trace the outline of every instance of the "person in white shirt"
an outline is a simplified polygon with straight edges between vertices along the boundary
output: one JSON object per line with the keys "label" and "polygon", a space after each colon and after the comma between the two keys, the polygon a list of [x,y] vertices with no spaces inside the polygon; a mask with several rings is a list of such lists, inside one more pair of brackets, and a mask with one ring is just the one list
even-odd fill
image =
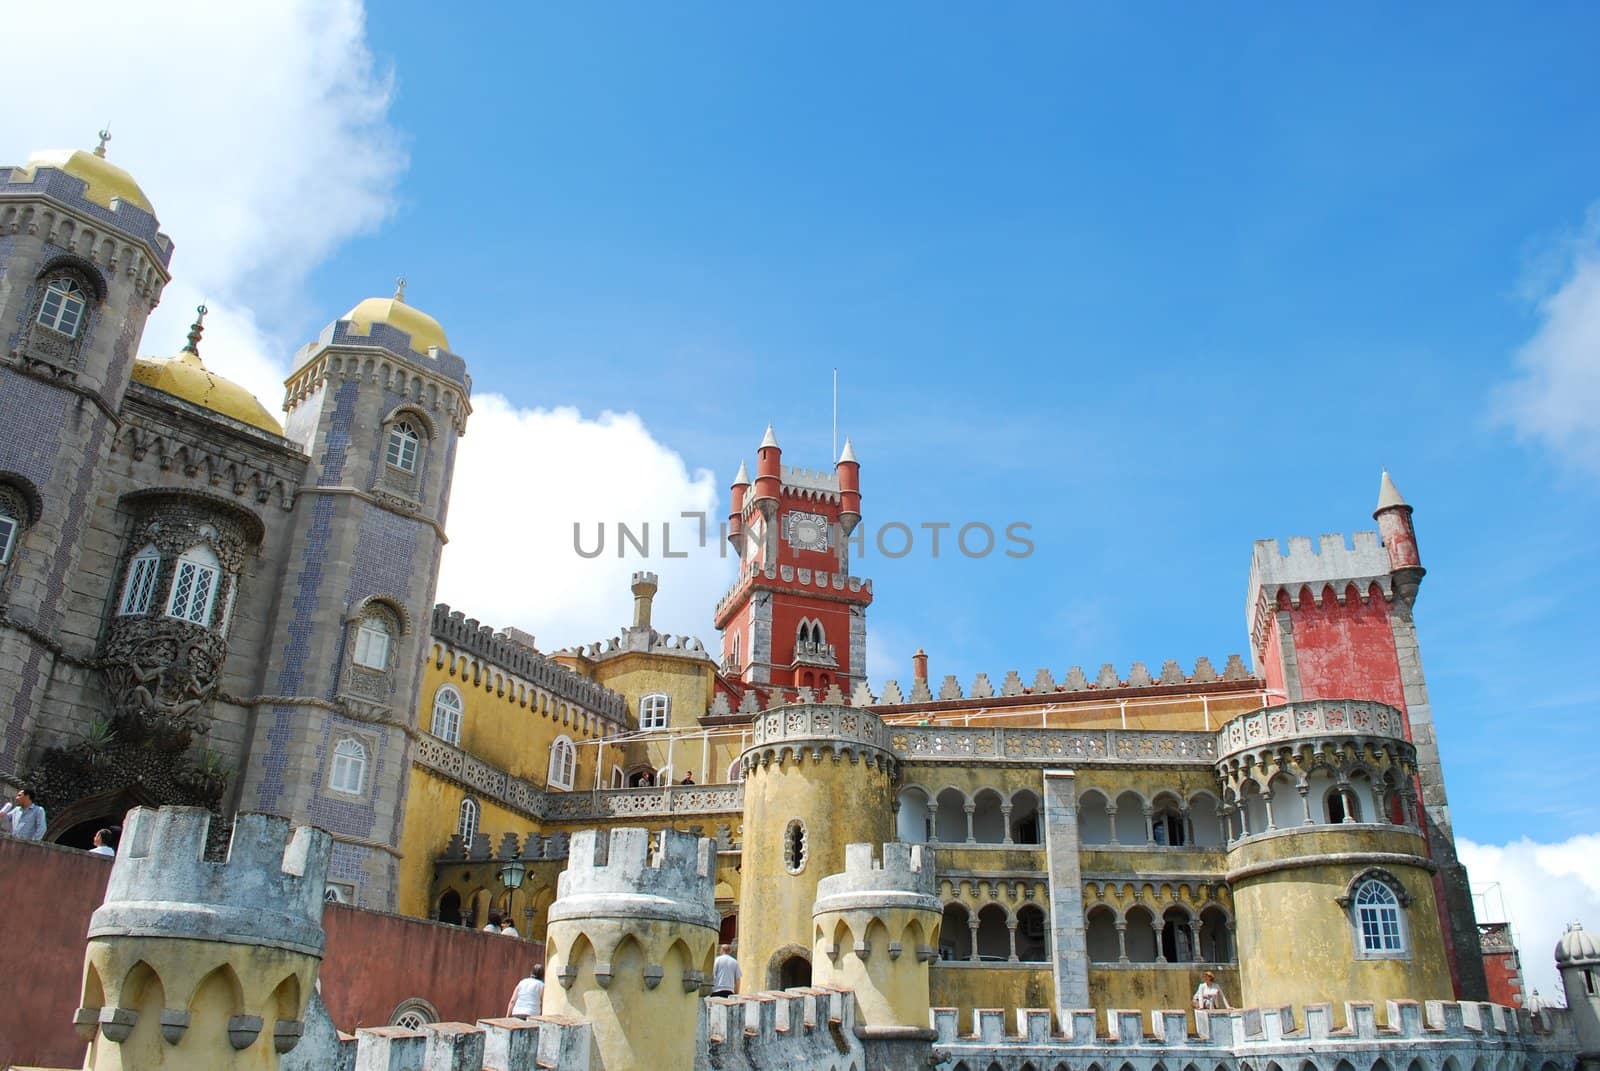
{"label": "person in white shirt", "polygon": [[95,833],[93,839],[93,846],[90,850],[90,854],[112,857],[116,854],[117,835],[115,830],[111,828],[102,828]]}
{"label": "person in white shirt", "polygon": [[1214,972],[1206,971],[1203,975],[1203,981],[1197,988],[1192,999],[1193,1007],[1198,1010],[1209,1010],[1226,1009],[1231,1007],[1220,986],[1216,985]]}
{"label": "person in white shirt", "polygon": [[529,975],[521,980],[516,987],[507,1008],[507,1017],[528,1018],[542,1014],[542,996],[544,988],[542,964],[534,964]]}
{"label": "person in white shirt", "polygon": [[499,931],[503,935],[515,937],[520,937],[519,933],[512,923],[510,915],[503,916],[503,923]]}
{"label": "person in white shirt", "polygon": [[731,954],[731,944],[722,944],[713,965],[712,980],[712,996],[727,997],[737,992],[742,975],[738,962]]}

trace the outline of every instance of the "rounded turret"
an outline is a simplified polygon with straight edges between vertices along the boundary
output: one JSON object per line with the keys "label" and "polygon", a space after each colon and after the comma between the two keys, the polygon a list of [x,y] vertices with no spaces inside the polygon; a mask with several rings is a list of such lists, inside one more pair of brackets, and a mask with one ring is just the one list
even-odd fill
{"label": "rounded turret", "polygon": [[847,536],[852,533],[859,523],[861,518],[860,465],[854,453],[851,442],[847,437],[844,448],[836,464],[836,475],[841,497],[840,524]]}
{"label": "rounded turret", "polygon": [[592,1024],[597,1068],[651,1067],[660,1071],[689,1071],[693,1066],[701,989],[710,976],[720,921],[715,902],[715,841],[670,829],[654,835],[644,828],[617,828],[606,834],[591,829],[572,836],[568,866],[558,879],[558,896],[549,909],[545,1015],[586,1017]]}
{"label": "rounded turret", "polygon": [[931,848],[889,841],[882,845],[881,860],[873,843],[848,844],[844,871],[820,880],[813,908],[813,983],[854,990],[858,1002],[861,1036],[931,1038],[930,1019],[929,965],[936,956],[942,915]]}
{"label": "rounded turret", "polygon": [[204,859],[210,814],[199,807],[138,808],[129,813],[103,903],[90,920],[81,1004],[75,1022],[90,1048],[85,1067],[134,1070],[157,1066],[176,1069],[275,1068],[300,1039],[325,941],[320,919],[332,838],[308,826],[291,831],[288,820],[261,814],[239,814],[225,862]]}
{"label": "rounded turret", "polygon": [[1424,572],[1420,559],[1412,518],[1413,509],[1401,496],[1386,469],[1381,476],[1379,500],[1373,516],[1378,523],[1380,538],[1388,553],[1393,571],[1414,570],[1418,580]]}
{"label": "rounded turret", "polygon": [[846,869],[845,846],[853,842],[880,843],[893,838],[893,783],[898,769],[883,721],[868,710],[841,705],[804,703],[771,708],[753,720],[751,742],[739,759],[745,782],[739,958],[748,985],[761,990],[809,984],[813,968],[812,912],[821,880]]}
{"label": "rounded turret", "polygon": [[781,449],[775,437],[773,427],[769,424],[757,454],[757,473],[754,485],[754,503],[769,515],[776,510],[781,487]]}
{"label": "rounded turret", "polygon": [[743,513],[747,493],[750,487],[750,481],[746,465],[741,461],[738,472],[730,489],[730,511],[728,519],[727,538],[737,553],[741,549],[743,533]]}
{"label": "rounded turret", "polygon": [[[1554,950],[1555,962],[1562,981],[1573,1027],[1577,1035],[1583,1060],[1600,1059],[1600,939],[1585,930],[1581,922],[1574,921],[1568,924]],[[1587,1061],[1580,1066],[1591,1066]]]}

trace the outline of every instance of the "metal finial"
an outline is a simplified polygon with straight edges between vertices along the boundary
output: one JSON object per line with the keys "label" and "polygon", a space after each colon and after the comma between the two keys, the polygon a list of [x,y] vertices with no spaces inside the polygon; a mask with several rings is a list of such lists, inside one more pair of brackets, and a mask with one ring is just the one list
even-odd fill
{"label": "metal finial", "polygon": [[94,151],[94,155],[103,158],[106,156],[106,143],[113,138],[108,123],[105,128],[101,129],[98,133],[99,142]]}
{"label": "metal finial", "polygon": [[405,298],[405,291],[407,283],[406,277],[402,275],[396,278],[396,289],[394,295],[394,300],[403,302]]}
{"label": "metal finial", "polygon": [[182,352],[195,354],[198,358],[198,346],[203,330],[203,321],[209,309],[202,303],[196,308],[197,318],[193,323],[187,337],[188,341]]}

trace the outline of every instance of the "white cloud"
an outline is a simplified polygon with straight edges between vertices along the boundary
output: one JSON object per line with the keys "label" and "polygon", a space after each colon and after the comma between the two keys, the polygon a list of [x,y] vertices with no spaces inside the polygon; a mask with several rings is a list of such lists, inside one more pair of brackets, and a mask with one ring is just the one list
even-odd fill
{"label": "white cloud", "polygon": [[[1525,837],[1503,845],[1488,845],[1457,838],[1458,855],[1468,870],[1474,890],[1479,893],[1479,922],[1510,921],[1517,938],[1526,990],[1538,989],[1542,998],[1551,999],[1557,992],[1553,950],[1568,921],[1583,921],[1587,929],[1600,929],[1600,834],[1580,834],[1559,843],[1539,843]],[[1505,918],[1496,918],[1503,904]]]}
{"label": "white cloud", "polygon": [[[460,445],[438,598],[496,628],[512,624],[535,634],[542,650],[605,639],[632,620],[631,574],[638,569],[657,572],[661,583],[652,622],[659,631],[699,636],[715,656],[716,636],[710,625],[710,610],[735,573],[731,549],[721,540],[716,479],[705,469],[690,472],[678,454],[655,440],[636,415],[606,412],[587,420],[575,408],[522,409],[497,394],[479,394]],[[637,535],[649,526],[649,556],[643,559],[630,544],[619,558],[618,522]],[[574,523],[584,551],[593,552],[604,534],[604,553],[587,559],[574,550]],[[706,545],[701,547],[698,521],[681,517],[684,512],[706,513]],[[669,525],[671,559],[664,556],[663,525]]]}
{"label": "white cloud", "polygon": [[[303,339],[286,338],[272,328],[298,309],[307,275],[342,243],[382,222],[393,211],[395,187],[407,163],[398,132],[387,121],[393,86],[365,46],[363,9],[358,0],[303,0],[241,5],[192,0],[133,5],[90,0],[72,7],[69,54],[80,57],[122,56],[126,62],[81,62],[62,68],[61,11],[46,5],[21,5],[7,10],[7,82],[37,88],[36,106],[0,110],[0,157],[17,164],[34,148],[92,148],[95,132],[109,120],[113,133],[108,157],[136,177],[175,243],[174,278],[144,335],[144,354],[177,353],[201,299],[212,309],[202,353],[210,368],[246,384],[276,413],[289,358]],[[385,279],[363,289],[384,293]]]}
{"label": "white cloud", "polygon": [[1566,247],[1563,267],[1537,304],[1542,322],[1531,339],[1516,354],[1520,377],[1502,386],[1496,397],[1497,416],[1514,428],[1520,438],[1540,442],[1571,465],[1600,475],[1600,212],[1592,212],[1588,227]]}

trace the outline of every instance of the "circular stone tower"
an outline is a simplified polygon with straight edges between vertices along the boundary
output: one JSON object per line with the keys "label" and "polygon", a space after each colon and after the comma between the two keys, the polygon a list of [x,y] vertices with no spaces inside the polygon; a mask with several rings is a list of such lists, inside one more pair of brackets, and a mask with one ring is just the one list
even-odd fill
{"label": "circular stone tower", "polygon": [[1218,768],[1229,826],[1227,860],[1236,916],[1237,959],[1241,967],[1242,1006],[1331,1002],[1339,1010],[1345,1001],[1454,1000],[1448,957],[1436,904],[1433,871],[1415,794],[1416,748],[1404,738],[1404,720],[1399,710],[1374,701],[1323,699],[1274,706],[1233,719],[1218,732]]}
{"label": "circular stone tower", "polygon": [[584,1017],[593,1024],[593,1068],[614,1071],[648,1067],[656,1071],[692,1071],[703,983],[709,979],[719,922],[715,904],[715,841],[672,829],[654,836],[644,828],[618,828],[605,836],[593,829],[575,834],[549,915],[544,1014]]}
{"label": "circular stone tower", "polygon": [[868,710],[828,704],[798,704],[773,708],[755,717],[752,742],[740,758],[744,779],[744,818],[742,848],[742,890],[738,955],[746,991],[808,985],[812,980],[812,912],[822,878],[846,870],[845,845],[854,842],[879,843],[893,839],[893,785],[899,765],[889,749],[884,723]]}
{"label": "circular stone tower", "polygon": [[936,955],[943,906],[938,898],[932,851],[922,845],[883,843],[881,864],[875,857],[874,844],[854,843],[847,845],[845,871],[821,880],[813,910],[814,982],[854,990],[858,1004],[861,1037],[929,1039],[936,1035],[930,1027],[929,965]]}
{"label": "circular stone tower", "polygon": [[203,808],[136,809],[129,814],[103,903],[91,918],[77,1027],[90,1047],[84,1067],[98,1071],[273,1069],[299,1041],[325,941],[320,919],[331,841],[327,833],[305,826],[291,831],[286,819],[256,813],[237,816],[227,859],[216,863],[203,859],[210,816]]}

